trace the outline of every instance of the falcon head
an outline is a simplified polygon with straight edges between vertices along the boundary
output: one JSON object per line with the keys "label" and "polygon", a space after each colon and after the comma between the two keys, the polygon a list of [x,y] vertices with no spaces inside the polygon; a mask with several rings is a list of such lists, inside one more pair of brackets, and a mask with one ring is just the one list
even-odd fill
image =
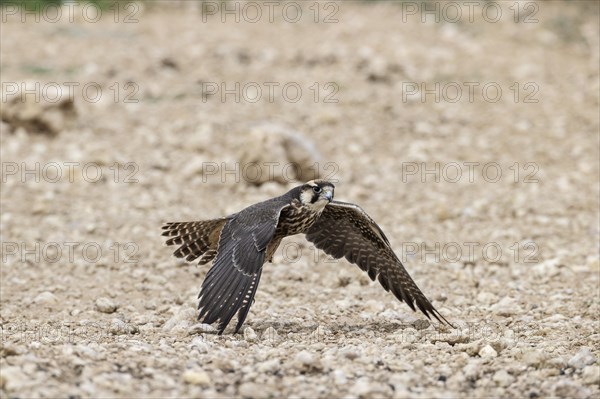
{"label": "falcon head", "polygon": [[333,200],[334,192],[334,185],[326,180],[312,180],[301,186],[300,194],[300,200],[303,205],[311,207],[319,208],[322,210],[324,206]]}

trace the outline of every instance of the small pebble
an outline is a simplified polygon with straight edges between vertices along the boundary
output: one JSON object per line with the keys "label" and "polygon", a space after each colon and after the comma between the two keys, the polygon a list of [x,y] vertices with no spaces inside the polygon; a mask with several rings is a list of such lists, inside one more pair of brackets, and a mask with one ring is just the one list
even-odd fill
{"label": "small pebble", "polygon": [[485,345],[479,352],[479,356],[483,358],[494,358],[498,356],[498,353],[489,345]]}
{"label": "small pebble", "polygon": [[188,384],[193,385],[197,385],[201,386],[206,387],[210,386],[211,382],[210,376],[204,371],[200,370],[186,370],[183,374],[183,381]]}
{"label": "small pebble", "polygon": [[50,305],[54,304],[58,302],[58,298],[53,294],[50,292],[46,291],[37,295],[34,300],[34,303],[44,305]]}
{"label": "small pebble", "polygon": [[245,382],[239,386],[239,396],[246,398],[250,398],[261,397],[264,391],[264,387],[258,384],[251,382]]}
{"label": "small pebble", "polygon": [[279,338],[279,335],[275,329],[271,326],[270,326],[262,333],[261,340],[264,341],[274,344],[278,342]]}
{"label": "small pebble", "polygon": [[502,369],[494,373],[493,377],[492,379],[499,385],[497,386],[505,387],[509,386],[514,380],[514,376],[513,378],[506,370]]}
{"label": "small pebble", "polygon": [[592,385],[598,385],[600,382],[600,366],[596,365],[591,365],[584,367],[584,368],[582,372],[582,379],[584,383]]}
{"label": "small pebble", "polygon": [[249,341],[254,341],[257,339],[257,335],[255,331],[250,327],[246,327],[244,330],[244,338]]}
{"label": "small pebble", "polygon": [[96,310],[103,313],[107,313],[108,314],[113,313],[117,310],[117,306],[113,301],[108,298],[104,297],[101,297],[96,300],[95,304]]}
{"label": "small pebble", "polygon": [[568,360],[568,365],[576,369],[582,369],[586,366],[594,363],[596,360],[589,347],[583,347],[572,357]]}

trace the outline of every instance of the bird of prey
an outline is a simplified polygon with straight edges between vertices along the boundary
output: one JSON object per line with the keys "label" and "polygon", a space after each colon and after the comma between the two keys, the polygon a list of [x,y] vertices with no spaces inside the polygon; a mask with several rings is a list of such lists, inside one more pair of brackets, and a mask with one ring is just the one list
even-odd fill
{"label": "bird of prey", "polygon": [[204,280],[199,294],[198,319],[207,324],[218,322],[218,331],[221,335],[237,312],[236,334],[243,325],[257,290],[264,264],[267,260],[271,261],[274,253],[284,237],[302,233],[318,248],[337,259],[344,257],[350,262],[358,265],[373,281],[377,279],[386,291],[390,291],[414,311],[417,306],[429,319],[431,314],[439,321],[451,325],[433,306],[417,286],[403,266],[380,227],[357,205],[333,200],[335,186],[326,180],[312,180],[289,191],[283,195],[255,204],[227,217],[203,221],[166,223],[163,227],[163,236],[169,237],[165,244],[180,246],[173,254],[190,262],[199,259],[199,264],[213,263]]}

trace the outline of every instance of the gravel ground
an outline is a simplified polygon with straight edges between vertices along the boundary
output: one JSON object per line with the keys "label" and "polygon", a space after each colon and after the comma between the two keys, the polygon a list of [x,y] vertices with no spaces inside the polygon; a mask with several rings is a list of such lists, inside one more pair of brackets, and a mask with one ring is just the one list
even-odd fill
{"label": "gravel ground", "polygon": [[[428,3],[442,14],[439,22],[422,10],[421,3],[379,2],[303,3],[301,19],[295,23],[294,3],[277,3],[271,22],[266,3],[257,2],[261,18],[241,2],[238,15],[221,13],[224,3],[181,2],[169,5],[154,3],[107,8],[98,22],[82,17],[83,4],[74,7],[74,18],[46,13],[39,23],[5,11],[2,26],[2,227],[0,396],[5,397],[548,397],[592,398],[600,395],[599,271],[599,46],[598,2],[501,2],[501,18],[477,1],[470,21],[466,5],[458,22],[446,3]],[[196,296],[207,269],[176,260],[159,235],[162,222],[215,218],[284,192],[316,173],[336,181],[336,198],[360,204],[380,224],[416,282],[456,329],[446,328],[415,313],[346,261],[332,261],[298,236],[287,239],[265,271],[243,333],[219,335],[195,319]],[[35,89],[27,97],[17,95],[23,81]],[[263,178],[272,164],[273,179]]]}

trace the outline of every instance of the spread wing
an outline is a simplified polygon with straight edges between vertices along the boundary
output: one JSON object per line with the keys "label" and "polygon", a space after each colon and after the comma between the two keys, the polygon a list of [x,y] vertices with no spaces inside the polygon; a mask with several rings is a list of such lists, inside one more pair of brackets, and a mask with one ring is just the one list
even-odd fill
{"label": "spread wing", "polygon": [[433,306],[417,286],[393,251],[387,238],[378,225],[357,205],[333,200],[330,204],[326,205],[320,217],[307,231],[306,238],[326,253],[337,259],[344,257],[350,262],[358,265],[362,270],[367,272],[372,281],[377,279],[386,291],[391,291],[400,301],[404,301],[414,311],[417,306],[429,319],[431,314],[439,321],[451,325]]}
{"label": "spread wing", "polygon": [[258,286],[265,258],[266,247],[272,239],[277,227],[281,210],[288,205],[277,202],[267,201],[252,206],[236,214],[231,216],[221,231],[216,258],[203,283],[199,296],[199,317],[206,325],[219,321],[218,331],[221,335],[234,315],[238,312],[238,322],[236,328],[236,332],[240,329],[248,313]]}

